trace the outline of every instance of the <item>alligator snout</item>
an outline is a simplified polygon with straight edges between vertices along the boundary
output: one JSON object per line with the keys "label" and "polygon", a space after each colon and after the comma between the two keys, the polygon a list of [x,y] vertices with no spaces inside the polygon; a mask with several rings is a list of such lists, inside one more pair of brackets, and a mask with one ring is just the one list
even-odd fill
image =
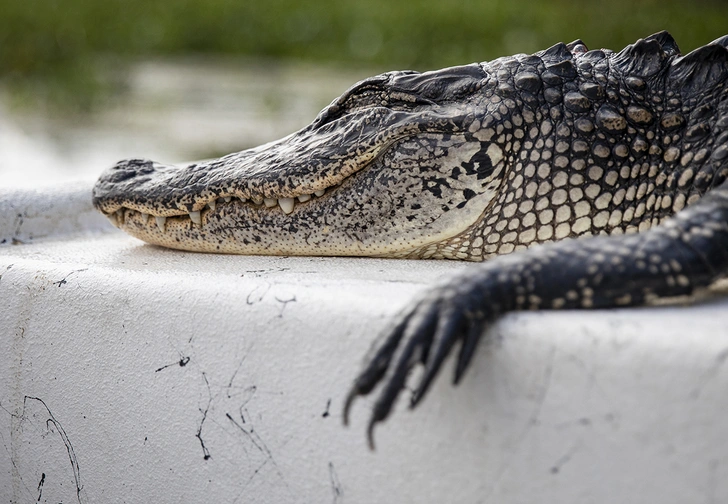
{"label": "alligator snout", "polygon": [[145,159],[128,159],[119,162],[101,175],[93,190],[93,205],[107,215],[124,207],[134,209],[156,215],[175,215],[183,212],[189,202],[184,201],[184,194],[191,196],[200,184],[199,176],[195,177],[195,164],[183,169],[174,166],[164,165]]}

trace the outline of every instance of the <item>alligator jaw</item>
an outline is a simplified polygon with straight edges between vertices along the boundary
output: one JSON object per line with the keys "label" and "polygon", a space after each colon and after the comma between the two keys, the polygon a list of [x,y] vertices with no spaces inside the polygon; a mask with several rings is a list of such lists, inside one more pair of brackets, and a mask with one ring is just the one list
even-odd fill
{"label": "alligator jaw", "polygon": [[461,234],[481,218],[499,186],[504,165],[504,149],[490,140],[496,128],[487,128],[476,115],[479,104],[468,100],[440,103],[431,91],[421,91],[428,83],[445,81],[473,93],[488,77],[479,65],[470,65],[427,74],[400,73],[383,75],[360,83],[323,111],[310,126],[281,140],[215,160],[180,168],[142,160],[124,160],[103,174],[94,188],[94,205],[124,231],[149,243],[185,250],[249,254],[317,255],[426,256],[427,245],[442,243]]}

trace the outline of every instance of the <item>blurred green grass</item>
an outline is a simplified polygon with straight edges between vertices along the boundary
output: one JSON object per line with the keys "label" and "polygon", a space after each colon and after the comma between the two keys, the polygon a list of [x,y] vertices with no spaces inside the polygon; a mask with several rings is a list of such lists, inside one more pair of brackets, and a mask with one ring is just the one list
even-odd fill
{"label": "blurred green grass", "polygon": [[573,0],[448,0],[413,0],[398,2],[391,0],[320,0],[314,3],[291,0],[267,0],[260,2],[229,0],[0,0],[0,81],[27,102],[60,103],[79,109],[92,108],[95,98],[122,82],[124,65],[137,58],[208,54],[239,55],[267,58],[292,58],[346,65],[369,65],[375,68],[422,70],[493,58],[517,52],[532,52],[559,42],[582,38],[589,47],[618,48],[661,29],[669,30],[685,52],[728,33],[728,4],[723,0],[696,0],[689,4],[681,0],[619,0],[598,3]]}

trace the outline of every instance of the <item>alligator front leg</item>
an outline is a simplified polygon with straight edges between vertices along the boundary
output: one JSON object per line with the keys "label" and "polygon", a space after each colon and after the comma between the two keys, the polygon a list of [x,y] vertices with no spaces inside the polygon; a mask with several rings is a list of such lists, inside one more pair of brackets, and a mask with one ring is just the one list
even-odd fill
{"label": "alligator front leg", "polygon": [[345,404],[344,419],[347,423],[349,411],[355,397],[368,394],[380,384],[381,392],[375,403],[368,429],[369,444],[373,447],[373,426],[387,418],[395,401],[405,386],[409,372],[419,364],[424,365],[424,372],[412,395],[411,406],[415,407],[424,396],[446,357],[460,343],[454,380],[457,384],[464,373],[485,330],[499,317],[507,312],[527,310],[601,308],[644,305],[658,298],[688,295],[728,273],[728,182],[724,182],[698,202],[657,227],[639,234],[569,240],[498,258],[468,269],[429,291],[424,297],[403,311],[386,331],[368,358],[364,369],[354,383]]}

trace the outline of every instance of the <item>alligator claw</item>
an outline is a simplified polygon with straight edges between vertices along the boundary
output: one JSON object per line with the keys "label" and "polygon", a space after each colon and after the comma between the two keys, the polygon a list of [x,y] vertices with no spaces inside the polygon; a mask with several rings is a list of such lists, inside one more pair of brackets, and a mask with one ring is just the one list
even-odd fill
{"label": "alligator claw", "polygon": [[494,320],[496,311],[492,309],[486,311],[481,308],[490,296],[484,292],[480,283],[457,276],[441,286],[434,288],[423,298],[404,309],[390,326],[385,329],[366,359],[366,365],[355,381],[345,401],[344,414],[344,423],[348,424],[349,414],[352,404],[357,397],[367,395],[379,385],[381,389],[373,407],[367,432],[370,449],[374,448],[373,432],[377,423],[386,420],[400,394],[406,387],[410,372],[418,365],[423,366],[423,374],[415,386],[410,399],[410,407],[414,409],[424,397],[446,358],[461,341],[453,382],[458,384],[469,364],[488,322]]}

